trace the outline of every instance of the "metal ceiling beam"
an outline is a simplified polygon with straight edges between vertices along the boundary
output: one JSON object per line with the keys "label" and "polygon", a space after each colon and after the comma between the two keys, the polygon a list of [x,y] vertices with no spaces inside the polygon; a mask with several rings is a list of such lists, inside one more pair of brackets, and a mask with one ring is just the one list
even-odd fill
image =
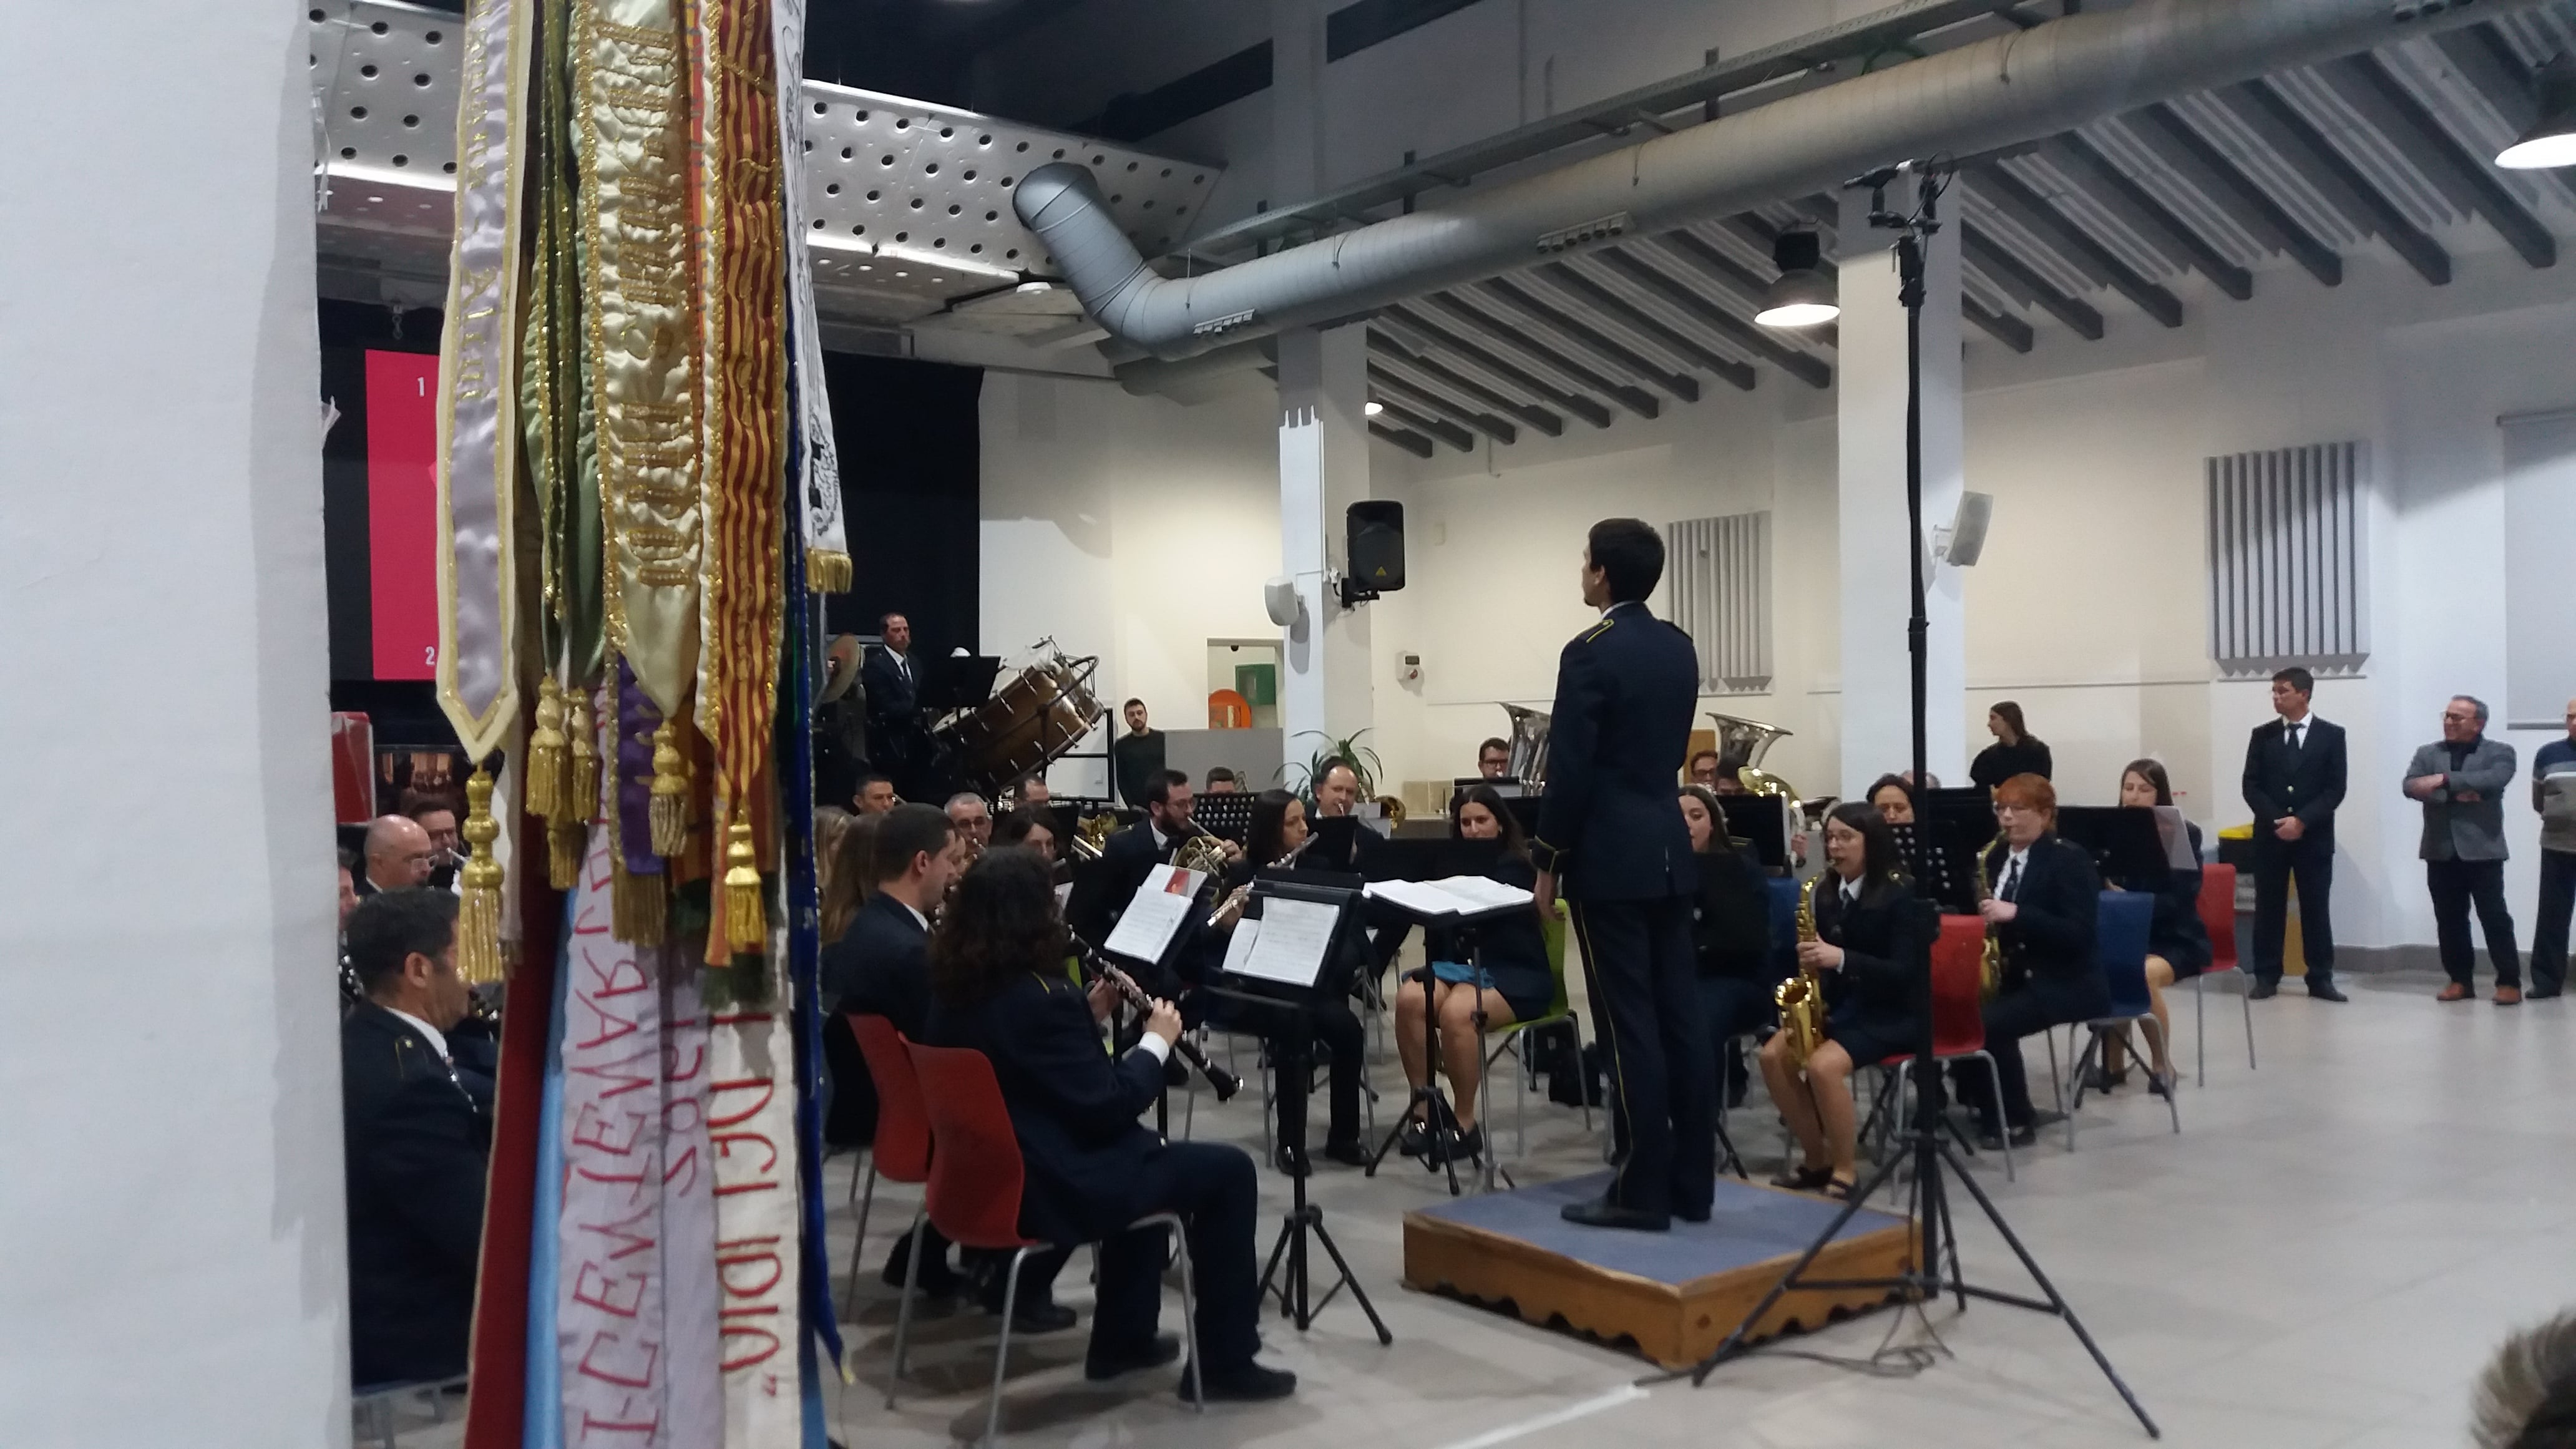
{"label": "metal ceiling beam", "polygon": [[2236,222],[2271,249],[2286,252],[2323,285],[2339,286],[2343,275],[2341,255],[2305,228],[2170,105],[2157,104],[2135,113],[2133,133],[2181,177],[2229,213]]}
{"label": "metal ceiling beam", "polygon": [[1544,264],[1539,270],[1553,282],[1581,296],[1631,328],[1655,338],[1658,342],[1743,390],[1752,392],[1756,385],[1756,373],[1750,365],[1720,353],[1643,310],[1613,290],[1562,261]]}
{"label": "metal ceiling beam", "polygon": [[1409,351],[1373,327],[1367,336],[1371,350],[1395,363],[1459,394],[1498,409],[1551,437],[1562,436],[1564,421],[1557,413],[1508,395],[1475,378],[1450,368],[1436,359]]}
{"label": "metal ceiling beam", "polygon": [[1604,376],[1556,348],[1537,341],[1508,317],[1497,317],[1471,304],[1463,295],[1453,291],[1432,294],[1423,300],[1461,323],[1474,328],[1495,344],[1532,359],[1537,367],[1556,372],[1589,392],[1599,392],[1641,417],[1651,419],[1659,415],[1660,401],[1640,387]]}
{"label": "metal ceiling beam", "polygon": [[1388,424],[1419,434],[1425,434],[1462,452],[1471,451],[1475,445],[1475,436],[1463,428],[1425,410],[1418,411],[1400,402],[1381,399],[1379,405]]}
{"label": "metal ceiling beam", "polygon": [[[1770,336],[1770,330],[1733,316],[1693,291],[1685,284],[1622,248],[1602,252],[1601,259],[1676,303],[1711,328],[1725,334],[1811,386],[1821,389],[1831,386],[1831,366]],[[1659,239],[1696,259],[1733,265],[1703,240],[1683,231]],[[1810,333],[1825,334],[1829,329],[1817,328]]]}
{"label": "metal ceiling beam", "polygon": [[2060,292],[1997,242],[1962,222],[1958,227],[1963,257],[1992,277],[2005,282],[2015,290],[2027,293],[2037,304],[2088,340],[2100,340],[2104,335],[2104,321],[2099,311]]}
{"label": "metal ceiling beam", "polygon": [[2438,242],[2421,230],[2282,94],[2267,81],[2255,79],[2211,93],[2216,99],[2314,186],[2359,229],[2377,234],[2429,283],[2443,286],[2451,280],[2451,259]]}
{"label": "metal ceiling beam", "polygon": [[2558,256],[2554,236],[2497,179],[2490,161],[2475,157],[2397,76],[2378,57],[2365,53],[2319,68],[2320,76],[2400,151],[2408,161],[2461,210],[2484,218],[2531,267],[2553,267]]}
{"label": "metal ceiling beam", "polygon": [[2253,296],[2253,274],[2217,250],[2216,246],[2139,184],[2078,133],[2067,133],[2048,143],[2047,152],[2097,202],[2152,239],[2167,244],[2231,298],[2242,301]]}
{"label": "metal ceiling beam", "polygon": [[1962,311],[1965,319],[1992,335],[2017,353],[2029,353],[2034,345],[2034,333],[2029,324],[2007,314],[1989,311],[1972,299],[1962,297]]}
{"label": "metal ceiling beam", "polygon": [[[2519,136],[2538,118],[2537,100],[2532,87],[2532,72],[2515,47],[2491,22],[2442,32],[2432,39],[2445,58],[2502,119],[2508,132]],[[2538,178],[2542,185],[2554,185],[2562,196],[2576,203],[2576,169],[2554,168],[2524,173]]]}
{"label": "metal ceiling beam", "polygon": [[1449,331],[1404,304],[1386,308],[1387,315],[1435,344],[1559,409],[1599,428],[1606,428],[1610,421],[1609,409],[1588,397],[1578,395],[1547,381],[1465,337]]}
{"label": "metal ceiling beam", "polygon": [[1434,391],[1405,376],[1391,363],[1372,362],[1368,370],[1374,386],[1386,392],[1407,400],[1412,410],[1446,418],[1473,428],[1507,445],[1517,441],[1517,431],[1508,421],[1489,413],[1480,412]]}
{"label": "metal ceiling beam", "polygon": [[1652,360],[1512,280],[1499,278],[1484,283],[1486,289],[1512,306],[1588,350],[1613,367],[1622,367],[1685,402],[1699,401],[1699,382],[1688,374],[1668,371]]}
{"label": "metal ceiling beam", "polygon": [[1999,165],[1976,167],[1971,178],[1985,197],[2098,282],[2111,287],[2169,329],[2182,325],[2183,305],[2171,292],[2138,273],[2039,194]]}
{"label": "metal ceiling beam", "polygon": [[1410,431],[1373,421],[1368,423],[1369,433],[1428,461],[1434,456],[1435,446],[1430,440]]}

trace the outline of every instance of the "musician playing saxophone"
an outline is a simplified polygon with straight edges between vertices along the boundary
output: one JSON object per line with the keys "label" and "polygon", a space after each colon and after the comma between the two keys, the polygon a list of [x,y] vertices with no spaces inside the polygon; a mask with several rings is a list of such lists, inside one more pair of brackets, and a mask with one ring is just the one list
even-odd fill
{"label": "musician playing saxophone", "polygon": [[1982,1141],[2000,1147],[2007,1129],[2015,1147],[2033,1140],[2035,1124],[2019,1040],[2060,1025],[2102,1016],[2110,1010],[2107,987],[2095,949],[2101,882],[2085,849],[2054,834],[2056,798],[2050,781],[2027,772],[2004,781],[1996,790],[1994,808],[2002,834],[1983,859],[1987,878],[1995,883],[1993,896],[1979,906],[2003,953],[2003,986],[1982,1008],[1986,1046],[1996,1063],[2004,1121],[1991,1121],[1992,1108],[1970,1070],[1954,1071],[1963,1099],[1979,1105]]}
{"label": "musician playing saxophone", "polygon": [[1800,970],[1820,976],[1824,984],[1826,1038],[1808,1057],[1803,1078],[1792,1063],[1788,1031],[1776,1032],[1759,1051],[1768,1090],[1802,1149],[1802,1162],[1773,1180],[1776,1185],[1843,1198],[1856,1182],[1857,1118],[1850,1080],[1853,1069],[1914,1051],[1921,1032],[1921,992],[1928,979],[1930,942],[1935,927],[1904,873],[1893,834],[1878,811],[1863,802],[1847,802],[1830,812],[1824,834],[1828,869],[1811,897],[1816,939],[1800,942]]}

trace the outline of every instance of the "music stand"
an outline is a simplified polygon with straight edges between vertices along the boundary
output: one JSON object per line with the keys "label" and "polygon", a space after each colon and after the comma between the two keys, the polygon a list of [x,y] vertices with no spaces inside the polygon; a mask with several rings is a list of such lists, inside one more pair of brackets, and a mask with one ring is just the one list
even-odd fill
{"label": "music stand", "polygon": [[[1321,980],[1354,921],[1350,907],[1361,897],[1356,885],[1325,885],[1266,876],[1257,878],[1218,976],[1231,985],[1205,987],[1202,991],[1272,1014],[1305,1010],[1308,1001],[1326,992]],[[1308,1200],[1304,1113],[1279,1123],[1279,1152],[1292,1185],[1292,1207],[1281,1223],[1260,1281],[1261,1297],[1277,1296],[1282,1311],[1303,1333],[1332,1298],[1347,1286],[1385,1346],[1393,1337],[1324,1224],[1322,1210]],[[1303,948],[1292,953],[1264,952],[1256,936],[1273,909],[1331,913],[1331,926],[1311,936]],[[1274,1072],[1311,1074],[1310,1034],[1301,1028],[1272,1034]],[[1320,1301],[1312,1298],[1307,1238],[1318,1240],[1335,1266],[1337,1279]],[[1273,1287],[1284,1262],[1288,1274]]]}
{"label": "music stand", "polygon": [[1718,797],[1729,837],[1746,840],[1752,844],[1762,865],[1768,870],[1788,870],[1790,866],[1786,846],[1788,832],[1786,802],[1783,797],[1760,795],[1723,795]]}
{"label": "music stand", "polygon": [[2170,885],[2173,866],[2155,807],[2067,807],[2058,808],[2057,829],[2060,836],[2086,849],[2104,882],[2118,881],[2125,889],[2160,893]]}
{"label": "music stand", "polygon": [[[1430,881],[1457,875],[1482,875],[1503,853],[1501,842],[1450,839],[1387,841],[1370,857],[1370,875],[1377,880]],[[1436,1013],[1432,1010],[1434,967],[1428,959],[1413,977],[1424,986],[1424,1082],[1410,1090],[1406,1106],[1368,1164],[1366,1175],[1373,1178],[1380,1165],[1401,1141],[1405,1125],[1419,1107],[1430,1144],[1464,1136],[1453,1106],[1438,1088],[1441,1062]],[[1387,897],[1372,897],[1372,909],[1406,928],[1439,926],[1458,930],[1468,958],[1481,968],[1475,925],[1525,907],[1505,906],[1477,912],[1424,911]],[[1439,1153],[1451,1195],[1461,1194],[1454,1154]],[[1491,1164],[1490,1147],[1484,1160]]]}
{"label": "music stand", "polygon": [[989,700],[1001,661],[997,656],[955,655],[924,661],[922,685],[916,696],[916,708],[922,712],[935,713],[980,707]]}
{"label": "music stand", "polygon": [[1257,797],[1250,793],[1239,791],[1213,793],[1200,790],[1195,796],[1192,820],[1216,836],[1240,844],[1247,843],[1251,813]]}

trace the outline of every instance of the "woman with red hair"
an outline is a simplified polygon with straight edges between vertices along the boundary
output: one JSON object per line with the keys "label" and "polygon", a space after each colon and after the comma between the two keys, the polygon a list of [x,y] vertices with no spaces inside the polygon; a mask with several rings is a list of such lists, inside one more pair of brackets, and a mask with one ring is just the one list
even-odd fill
{"label": "woman with red hair", "polygon": [[[2036,1129],[2019,1043],[2023,1037],[2107,1013],[2110,1000],[2094,947],[2101,883],[2086,851],[2054,834],[2056,798],[2048,779],[2024,772],[2004,781],[1996,790],[1994,807],[2001,834],[1983,859],[1993,895],[1979,909],[2003,948],[2002,988],[1983,1010],[1987,1049],[1993,1054],[2001,1081],[2005,1122],[1982,1121],[1982,1137],[1999,1146],[2008,1128],[2014,1146],[2032,1141]],[[1986,1098],[1962,1081],[1962,1096],[1989,1114]]]}

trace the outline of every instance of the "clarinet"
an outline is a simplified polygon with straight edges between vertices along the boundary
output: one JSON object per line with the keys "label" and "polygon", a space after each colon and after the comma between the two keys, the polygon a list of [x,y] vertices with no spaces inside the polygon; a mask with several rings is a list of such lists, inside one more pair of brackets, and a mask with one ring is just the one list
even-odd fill
{"label": "clarinet", "polygon": [[[1068,933],[1067,939],[1088,978],[1108,981],[1129,1005],[1141,1011],[1150,1011],[1153,1001],[1128,973],[1111,963],[1078,937]],[[1197,1044],[1184,1035],[1173,1043],[1176,1052],[1205,1078],[1220,1103],[1230,1100],[1241,1088],[1242,1083],[1236,1075],[1208,1060]]]}

